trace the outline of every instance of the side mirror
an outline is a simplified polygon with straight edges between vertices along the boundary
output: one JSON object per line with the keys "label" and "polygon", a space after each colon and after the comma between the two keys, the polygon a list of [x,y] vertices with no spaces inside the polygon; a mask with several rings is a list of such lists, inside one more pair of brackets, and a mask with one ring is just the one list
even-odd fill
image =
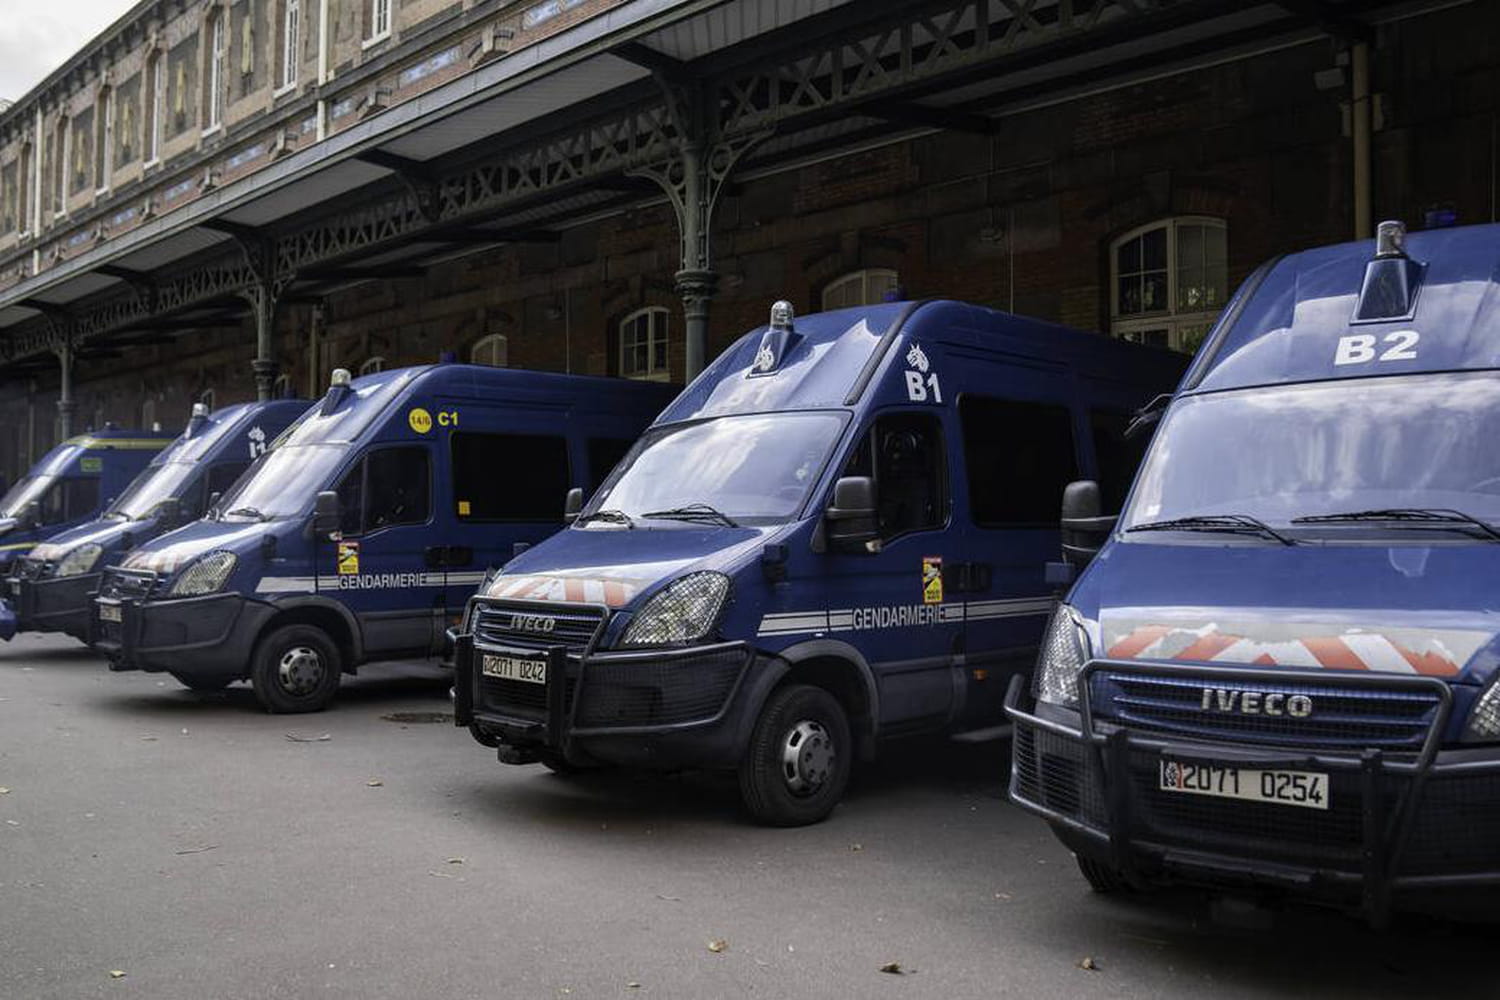
{"label": "side mirror", "polygon": [[41,513],[41,508],[38,501],[32,500],[23,505],[18,514],[17,519],[21,527],[34,529],[42,526]]}
{"label": "side mirror", "polygon": [[584,504],[584,497],[582,488],[575,487],[570,489],[566,495],[563,516],[564,522],[570,524],[576,521],[580,514]]}
{"label": "side mirror", "polygon": [[217,508],[223,496],[222,491],[214,491],[209,494],[205,509],[205,513],[212,511]]}
{"label": "side mirror", "polygon": [[316,494],[312,524],[314,535],[326,536],[339,530],[342,520],[341,506],[338,494],[334,491],[321,491]]}
{"label": "side mirror", "polygon": [[173,497],[161,501],[157,504],[155,509],[158,520],[164,526],[174,526],[180,524],[183,519],[183,506],[180,498]]}
{"label": "side mirror", "polygon": [[1102,503],[1099,484],[1091,480],[1080,480],[1068,484],[1064,489],[1060,523],[1063,560],[1076,569],[1086,566],[1102,547],[1105,540],[1116,524],[1117,517],[1113,515],[1106,516],[1101,513]]}
{"label": "side mirror", "polygon": [[869,543],[878,538],[877,508],[875,484],[870,477],[842,477],[835,484],[831,502],[825,513],[828,541],[837,550],[849,552],[869,552]]}

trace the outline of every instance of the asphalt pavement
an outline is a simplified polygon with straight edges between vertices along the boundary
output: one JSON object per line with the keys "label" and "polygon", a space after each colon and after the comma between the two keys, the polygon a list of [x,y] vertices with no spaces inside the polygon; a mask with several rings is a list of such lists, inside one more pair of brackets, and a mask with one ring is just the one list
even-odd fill
{"label": "asphalt pavement", "polygon": [[714,775],[556,777],[540,766],[507,767],[451,724],[444,676],[426,664],[380,665],[347,682],[332,710],[312,716],[267,716],[242,684],[216,696],[191,695],[167,675],[115,674],[73,640],[24,636],[0,647],[0,998],[362,998],[1057,997],[1494,995],[1493,929],[1411,917],[1380,933],[1340,914],[1306,911],[1240,913],[1231,920],[1197,893],[1115,899],[1094,896],[1042,824],[1004,800],[1008,744],[896,743],[858,776],[848,799],[826,823],[796,831],[756,828],[741,815],[733,782]]}

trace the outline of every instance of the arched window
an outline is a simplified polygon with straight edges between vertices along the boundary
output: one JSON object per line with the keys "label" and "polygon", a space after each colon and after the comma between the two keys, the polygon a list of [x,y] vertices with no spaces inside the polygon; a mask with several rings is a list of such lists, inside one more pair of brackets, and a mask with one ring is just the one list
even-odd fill
{"label": "arched window", "polygon": [[279,78],[279,89],[289,89],[297,85],[300,53],[300,0],[283,0],[281,63]]}
{"label": "arched window", "polygon": [[502,334],[491,334],[483,337],[475,343],[470,352],[470,363],[498,367],[506,367],[508,363],[508,338]]}
{"label": "arched window", "polygon": [[668,345],[668,310],[660,307],[646,307],[630,314],[619,325],[619,349],[618,372],[621,377],[666,382],[670,377]]}
{"label": "arched window", "polygon": [[271,391],[271,399],[286,399],[293,398],[293,393],[291,387],[291,379],[289,374],[283,372],[277,375],[272,384]]}
{"label": "arched window", "polygon": [[386,360],[383,356],[374,356],[369,358],[360,365],[357,374],[361,376],[382,372],[385,368]]}
{"label": "arched window", "polygon": [[1191,353],[1201,343],[1227,300],[1227,229],[1222,219],[1190,216],[1158,221],[1126,233],[1111,244],[1111,331],[1116,337]]}
{"label": "arched window", "polygon": [[221,10],[211,16],[208,31],[207,65],[204,78],[207,85],[205,97],[205,133],[214,130],[222,124],[223,100],[225,82],[226,38],[226,18]]}
{"label": "arched window", "polygon": [[895,293],[899,288],[899,276],[895,270],[884,268],[871,268],[848,273],[832,281],[824,288],[821,299],[821,309],[829,310],[874,304],[886,301],[889,294]]}
{"label": "arched window", "polygon": [[155,52],[150,57],[146,73],[146,103],[147,111],[146,136],[146,164],[150,165],[159,162],[166,104],[166,62],[161,52]]}

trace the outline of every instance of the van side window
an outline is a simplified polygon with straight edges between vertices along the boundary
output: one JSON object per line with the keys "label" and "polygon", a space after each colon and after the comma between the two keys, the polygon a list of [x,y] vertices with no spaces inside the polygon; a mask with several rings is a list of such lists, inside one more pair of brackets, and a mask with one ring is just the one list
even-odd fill
{"label": "van side window", "polygon": [[981,527],[1057,527],[1063,488],[1079,475],[1070,412],[1066,406],[965,395],[959,402],[972,519]]}
{"label": "van side window", "polygon": [[938,527],[946,521],[948,503],[947,470],[940,421],[931,415],[902,413],[881,416],[854,451],[843,474],[847,476],[868,476],[875,480],[879,533],[883,541],[908,532]]}
{"label": "van side window", "polygon": [[1113,411],[1093,411],[1090,415],[1091,429],[1096,459],[1102,506],[1104,513],[1113,513],[1122,510],[1127,493],[1151,439],[1150,432],[1141,432],[1132,440],[1125,439],[1125,430],[1131,419],[1131,414]]}
{"label": "van side window", "polygon": [[191,492],[191,494],[183,498],[185,512],[196,516],[202,514],[207,504],[207,498],[216,493],[224,494],[248,467],[250,463],[246,461],[236,461],[216,464],[210,467],[207,474]]}
{"label": "van side window", "polygon": [[429,519],[431,491],[428,450],[423,447],[396,447],[372,451],[346,474],[338,489],[342,511],[341,531],[346,534],[358,534],[394,525],[422,523]]}
{"label": "van side window", "polygon": [[588,477],[586,493],[590,496],[594,493],[634,445],[634,440],[618,439],[594,438],[587,441],[588,461]]}
{"label": "van side window", "polygon": [[571,482],[565,438],[551,435],[519,435],[458,432],[451,435],[453,492],[456,514],[460,520],[560,522],[565,498]]}
{"label": "van side window", "polygon": [[98,507],[100,487],[98,478],[66,478],[56,483],[44,496],[39,507],[42,524],[54,524],[78,518]]}

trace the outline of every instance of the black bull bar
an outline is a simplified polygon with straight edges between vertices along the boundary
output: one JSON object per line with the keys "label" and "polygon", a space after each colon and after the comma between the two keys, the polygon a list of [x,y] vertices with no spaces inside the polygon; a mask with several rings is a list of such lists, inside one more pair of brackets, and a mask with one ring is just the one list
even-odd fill
{"label": "black bull bar", "polygon": [[[1264,745],[1247,738],[1187,736],[1130,729],[1097,717],[1090,703],[1093,673],[1102,670],[1186,674],[1225,683],[1268,680],[1266,669],[1095,660],[1080,673],[1078,712],[1036,705],[1025,676],[1011,679],[1005,707],[1016,728],[1009,795],[1018,805],[1047,819],[1069,847],[1115,866],[1132,883],[1167,882],[1288,892],[1318,900],[1354,903],[1374,922],[1386,920],[1394,895],[1500,885],[1500,750],[1481,748],[1441,751],[1441,741],[1454,708],[1449,684],[1429,677],[1277,669],[1276,682],[1427,691],[1437,695],[1437,707],[1420,747],[1408,753],[1370,748],[1339,750]],[[1320,771],[1329,775],[1330,802],[1328,811],[1165,792],[1154,786],[1163,759],[1246,768]]]}

